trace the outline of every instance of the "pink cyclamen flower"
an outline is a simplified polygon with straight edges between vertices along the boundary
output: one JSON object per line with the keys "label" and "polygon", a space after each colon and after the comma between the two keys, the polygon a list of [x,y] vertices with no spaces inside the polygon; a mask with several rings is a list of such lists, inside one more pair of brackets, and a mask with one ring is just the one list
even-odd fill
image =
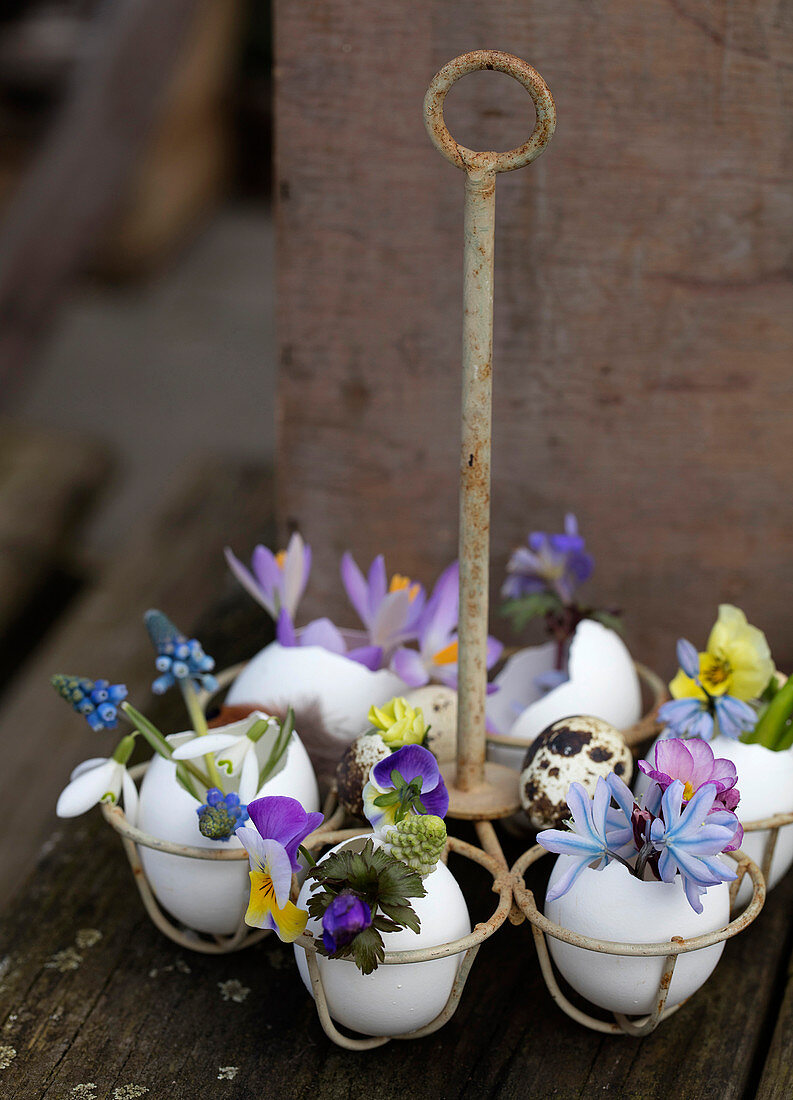
{"label": "pink cyclamen flower", "polygon": [[[639,769],[657,784],[663,794],[678,779],[683,785],[683,802],[689,802],[704,784],[712,784],[717,791],[711,813],[727,811],[733,814],[740,800],[740,795],[736,785],[738,778],[736,767],[732,761],[724,758],[716,758],[709,744],[699,739],[668,739],[660,741],[656,744],[654,766],[644,759],[638,762]],[[743,830],[739,825],[735,837],[728,850],[738,849],[742,840]]]}

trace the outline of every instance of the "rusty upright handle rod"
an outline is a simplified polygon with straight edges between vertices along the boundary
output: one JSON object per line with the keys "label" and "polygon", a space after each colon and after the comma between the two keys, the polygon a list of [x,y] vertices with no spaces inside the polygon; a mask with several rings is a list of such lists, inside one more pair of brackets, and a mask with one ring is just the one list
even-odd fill
{"label": "rusty upright handle rod", "polygon": [[[424,120],[430,139],[443,156],[465,172],[462,430],[459,535],[460,585],[457,758],[456,784],[461,791],[470,791],[483,784],[486,743],[485,737],[486,659],[488,619],[490,488],[495,187],[495,174],[523,167],[541,154],[554,132],[556,113],[553,98],[541,76],[529,65],[515,56],[497,51],[481,50],[465,54],[448,63],[434,76],[424,99]],[[450,87],[465,74],[484,69],[501,71],[519,81],[531,95],[536,111],[536,123],[528,141],[509,152],[473,151],[455,142],[444,122],[443,104]]]}

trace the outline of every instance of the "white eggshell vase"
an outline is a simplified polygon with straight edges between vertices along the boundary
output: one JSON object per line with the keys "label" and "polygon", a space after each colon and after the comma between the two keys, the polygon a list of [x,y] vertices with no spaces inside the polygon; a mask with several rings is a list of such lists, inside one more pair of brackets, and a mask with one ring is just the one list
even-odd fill
{"label": "white eggshell vase", "polygon": [[404,694],[406,686],[401,679],[386,669],[373,672],[358,662],[316,646],[285,647],[273,642],[252,658],[233,683],[227,695],[227,704],[257,704],[267,709],[282,710],[291,705],[294,710],[298,729],[303,713],[331,736],[346,742],[354,739],[369,726],[367,715],[371,705],[381,705],[396,695]]}
{"label": "white eggshell vase", "polygon": [[[371,974],[363,975],[351,961],[329,959],[317,954],[317,963],[330,1014],[336,1022],[361,1034],[372,1036],[402,1035],[427,1025],[442,1011],[449,998],[462,955],[408,964],[381,965]],[[435,871],[424,879],[425,897],[411,900],[422,925],[418,934],[408,929],[383,935],[386,952],[432,947],[469,935],[471,927],[467,906],[459,886],[446,865],[439,863]],[[294,956],[307,991],[312,992],[305,950],[296,944]],[[361,837],[336,845],[327,855],[351,846],[360,851],[368,837]],[[301,889],[298,906],[305,909],[309,895],[316,885],[309,879]],[[310,917],[306,930],[316,937],[322,937],[321,922]]]}
{"label": "white eggshell vase", "polygon": [[[159,852],[140,845],[139,854],[148,881],[159,903],[178,921],[198,932],[216,935],[231,935],[237,930],[248,903],[249,889],[248,860],[212,861]],[[224,843],[203,837],[198,828],[197,803],[176,781],[176,765],[155,754],[146,772],[141,787],[137,826],[145,833],[175,843],[204,848],[242,848],[235,836]],[[319,793],[313,769],[307,753],[297,733],[293,732],[289,745],[276,771],[256,795],[287,795],[297,799],[307,811],[319,810]],[[276,732],[267,730],[255,747],[260,766],[266,763]],[[167,737],[173,749],[196,736],[192,731]],[[251,723],[247,720],[224,727],[230,733]]]}
{"label": "white eggshell vase", "polygon": [[[596,939],[632,943],[662,943],[677,935],[687,939],[723,928],[729,921],[729,889],[726,883],[709,889],[702,899],[704,912],[696,914],[686,899],[679,875],[673,883],[639,881],[616,861],[601,870],[585,869],[568,893],[545,906],[545,917],[566,929]],[[593,1004],[613,1012],[631,1016],[650,1014],[656,1005],[665,956],[640,957],[603,954],[574,946],[548,935],[547,940],[552,959],[570,986]],[[678,955],[667,999],[667,1008],[681,1003],[698,990],[715,968],[724,947],[722,943]],[[549,886],[555,883],[568,867],[570,856],[559,856],[551,874]]]}
{"label": "white eggshell vase", "polygon": [[[716,758],[728,758],[735,764],[738,775],[737,787],[740,793],[740,801],[736,813],[742,824],[765,819],[781,814],[793,812],[793,749],[779,752],[775,752],[757,744],[747,744],[720,735],[709,743]],[[766,887],[772,889],[793,864],[793,824],[780,827]],[[762,868],[764,853],[770,830],[745,831],[741,849]],[[736,900],[738,907],[747,904],[751,896],[751,883],[745,880],[741,885]]]}

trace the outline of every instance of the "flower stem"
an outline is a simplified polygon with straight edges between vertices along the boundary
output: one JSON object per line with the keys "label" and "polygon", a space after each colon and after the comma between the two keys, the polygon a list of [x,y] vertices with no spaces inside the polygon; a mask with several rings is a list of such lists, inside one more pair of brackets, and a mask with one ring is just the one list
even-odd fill
{"label": "flower stem", "polygon": [[789,736],[790,732],[787,723],[793,711],[793,676],[791,676],[770,702],[751,733],[745,734],[741,739],[747,743],[756,743],[774,751],[779,751],[790,746]]}
{"label": "flower stem", "polygon": [[[120,708],[139,733],[145,738],[154,751],[168,760],[172,761],[172,749],[163,735],[141,712],[125,701]],[[182,761],[177,763],[177,768],[191,773],[205,787],[209,787],[213,784],[204,773],[191,761]]]}
{"label": "flower stem", "polygon": [[[208,734],[206,719],[192,685],[184,681],[180,681],[180,685],[187,710],[197,736],[204,736]],[[225,795],[225,792],[220,774],[212,754],[206,754],[203,758],[211,782],[210,785],[219,788]]]}

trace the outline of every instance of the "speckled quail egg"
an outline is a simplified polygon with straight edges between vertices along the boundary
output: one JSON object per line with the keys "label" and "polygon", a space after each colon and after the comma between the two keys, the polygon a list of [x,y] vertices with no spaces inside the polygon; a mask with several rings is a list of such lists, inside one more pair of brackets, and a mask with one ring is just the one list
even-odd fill
{"label": "speckled quail egg", "polygon": [[420,707],[426,721],[430,727],[423,746],[432,751],[438,761],[442,763],[454,760],[456,755],[457,702],[457,691],[447,686],[435,683],[406,692],[404,698],[411,707]]}
{"label": "speckled quail egg", "polygon": [[368,780],[371,767],[392,754],[379,733],[374,732],[359,736],[347,747],[336,768],[336,777],[338,797],[341,804],[351,815],[363,817],[362,790]]}
{"label": "speckled quail egg", "polygon": [[559,828],[571,816],[566,800],[570,784],[577,781],[593,796],[598,778],[605,777],[613,771],[629,784],[633,770],[632,755],[620,732],[602,719],[584,715],[568,717],[555,722],[539,734],[528,749],[524,761],[519,783],[521,802],[533,829]]}

